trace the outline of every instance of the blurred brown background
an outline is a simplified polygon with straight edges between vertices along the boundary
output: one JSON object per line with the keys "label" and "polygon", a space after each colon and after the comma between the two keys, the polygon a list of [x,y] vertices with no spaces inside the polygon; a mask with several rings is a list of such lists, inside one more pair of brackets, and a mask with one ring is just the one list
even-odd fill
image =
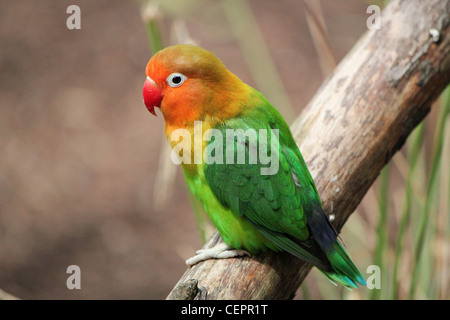
{"label": "blurred brown background", "polygon": [[[145,67],[151,53],[138,2],[121,0],[65,1],[0,0],[0,288],[23,299],[164,299],[186,268],[183,261],[201,247],[201,241],[182,176],[178,167],[176,181],[168,202],[163,209],[154,210],[152,197],[163,136],[163,118],[151,116],[143,104],[141,96]],[[300,112],[323,81],[316,53],[306,21],[303,2],[294,0],[254,0],[249,2],[296,115]],[[215,52],[233,72],[250,84],[255,84],[220,6],[213,1],[200,1],[199,7],[179,8],[161,18],[162,31],[166,46],[171,43],[171,24],[182,15],[191,37],[200,45]],[[361,0],[333,1],[321,1],[333,52],[338,62],[366,29],[367,3]],[[66,25],[66,7],[76,3],[81,9],[81,30],[67,30]],[[66,267],[74,264],[81,267],[81,290],[67,290],[66,285]]]}

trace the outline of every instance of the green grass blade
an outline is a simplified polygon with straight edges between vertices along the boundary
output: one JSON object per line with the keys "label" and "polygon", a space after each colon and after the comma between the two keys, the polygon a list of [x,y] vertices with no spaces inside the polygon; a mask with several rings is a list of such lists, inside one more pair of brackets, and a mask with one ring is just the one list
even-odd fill
{"label": "green grass blade", "polygon": [[[415,295],[421,270],[420,269],[420,261],[422,256],[426,233],[429,223],[431,207],[435,196],[438,184],[438,178],[439,166],[443,147],[445,123],[450,109],[449,99],[445,99],[444,103],[442,103],[439,115],[435,133],[429,180],[427,186],[427,191],[425,204],[421,213],[421,218],[418,236],[415,248],[415,253],[413,269],[408,299],[413,299]],[[449,90],[448,87],[445,91]]]}
{"label": "green grass blade", "polygon": [[255,82],[256,88],[264,94],[274,106],[278,109],[285,119],[295,119],[295,113],[289,98],[286,92],[277,69],[272,59],[268,48],[249,4],[247,0],[222,0],[221,2],[226,17],[234,35],[241,49],[243,56]]}
{"label": "green grass blade", "polygon": [[148,0],[143,3],[141,7],[141,15],[146,28],[148,40],[151,48],[152,54],[154,54],[163,48],[163,43],[159,28],[157,19],[158,13],[158,2]]}
{"label": "green grass blade", "polygon": [[[450,158],[450,116],[447,116],[445,127],[444,140],[444,149],[442,154],[441,167],[441,179],[439,200],[439,205],[436,241],[436,254],[434,258],[436,267],[436,282],[440,284],[438,291],[436,294],[436,299],[446,300],[450,300],[450,281],[449,277],[450,273],[449,267],[450,255],[450,221],[449,217],[450,209],[450,165],[448,161]],[[450,90],[447,90],[447,104],[450,99]]]}
{"label": "green grass blade", "polygon": [[[381,275],[386,275],[387,271],[383,257],[385,252],[387,248],[387,244],[388,234],[387,235],[388,226],[389,196],[389,165],[386,165],[382,171],[380,175],[379,198],[378,202],[379,206],[379,219],[378,224],[376,230],[378,236],[377,241],[375,252],[375,257],[374,259],[375,265],[379,266]],[[372,290],[370,296],[372,300],[381,298],[381,290]],[[381,288],[385,287],[383,284]]]}
{"label": "green grass blade", "polygon": [[399,287],[398,272],[403,251],[406,232],[410,219],[413,195],[413,186],[416,168],[422,144],[424,133],[424,123],[422,122],[411,134],[408,145],[410,146],[408,155],[409,167],[406,184],[405,185],[405,198],[401,216],[398,228],[394,258],[393,275],[392,285],[393,285],[391,297],[394,299],[399,299]]}

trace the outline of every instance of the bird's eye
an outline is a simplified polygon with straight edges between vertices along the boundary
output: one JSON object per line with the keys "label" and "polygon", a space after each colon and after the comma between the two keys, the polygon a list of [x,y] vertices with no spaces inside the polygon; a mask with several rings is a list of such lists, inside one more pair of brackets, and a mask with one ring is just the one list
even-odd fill
{"label": "bird's eye", "polygon": [[186,76],[180,73],[172,73],[167,77],[166,81],[168,84],[170,86],[175,88],[181,86],[187,78]]}

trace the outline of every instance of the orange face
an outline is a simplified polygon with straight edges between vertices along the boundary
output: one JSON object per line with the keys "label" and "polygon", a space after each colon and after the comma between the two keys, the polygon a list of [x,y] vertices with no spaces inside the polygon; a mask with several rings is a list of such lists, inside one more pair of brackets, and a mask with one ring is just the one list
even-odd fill
{"label": "orange face", "polygon": [[183,45],[169,47],[160,51],[151,58],[146,68],[146,79],[143,90],[144,102],[150,112],[155,115],[154,107],[160,107],[167,125],[181,127],[196,120],[203,120],[214,109],[213,105],[218,95],[218,90],[228,72],[221,62],[210,52],[195,46]]}

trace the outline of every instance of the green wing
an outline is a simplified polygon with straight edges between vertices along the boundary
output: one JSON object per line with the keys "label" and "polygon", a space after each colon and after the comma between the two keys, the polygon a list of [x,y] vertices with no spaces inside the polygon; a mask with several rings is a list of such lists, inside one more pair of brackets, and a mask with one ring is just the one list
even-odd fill
{"label": "green wing", "polygon": [[[223,206],[230,208],[235,215],[244,217],[249,221],[265,236],[284,250],[323,269],[328,269],[329,265],[326,258],[315,242],[311,241],[310,232],[308,228],[304,205],[310,203],[312,199],[320,204],[314,185],[297,147],[289,147],[287,141],[293,141],[290,131],[281,118],[281,126],[277,123],[279,119],[270,117],[270,113],[259,112],[251,117],[230,120],[217,127],[223,137],[222,146],[223,163],[215,162],[208,164],[204,164],[205,177],[212,191]],[[261,161],[260,156],[264,151],[271,156],[275,154],[272,160],[278,161],[278,168],[269,174],[262,174],[262,169],[267,169],[275,164]],[[242,129],[246,134],[243,139],[231,139],[229,134],[237,129]],[[245,152],[245,162],[238,164],[238,152]],[[214,154],[208,147],[218,145],[214,137],[207,147],[207,153]],[[250,164],[251,154],[258,153],[258,161]],[[227,153],[234,153],[234,161],[227,161]],[[260,129],[264,129],[267,135],[261,135]]]}

